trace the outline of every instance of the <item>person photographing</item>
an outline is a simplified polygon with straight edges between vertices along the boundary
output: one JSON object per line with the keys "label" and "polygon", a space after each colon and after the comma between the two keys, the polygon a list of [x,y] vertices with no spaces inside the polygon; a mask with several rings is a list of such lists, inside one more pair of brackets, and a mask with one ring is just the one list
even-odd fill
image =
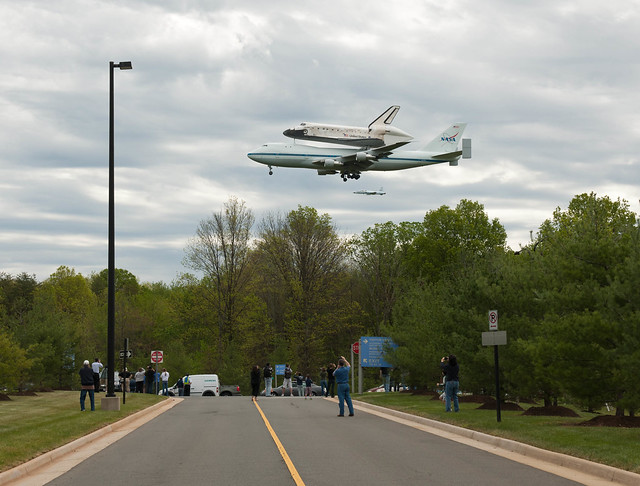
{"label": "person photographing", "polygon": [[354,416],[354,411],[350,395],[349,378],[350,364],[343,355],[341,356],[338,363],[338,368],[333,372],[337,386],[337,390],[339,402],[339,417],[344,417],[344,403],[346,400],[349,411],[349,416]]}
{"label": "person photographing", "polygon": [[459,366],[455,355],[452,354],[447,357],[442,357],[440,365],[444,375],[445,381],[445,406],[447,412],[451,412],[451,403],[453,400],[454,409],[455,413],[459,411],[458,393],[459,389]]}

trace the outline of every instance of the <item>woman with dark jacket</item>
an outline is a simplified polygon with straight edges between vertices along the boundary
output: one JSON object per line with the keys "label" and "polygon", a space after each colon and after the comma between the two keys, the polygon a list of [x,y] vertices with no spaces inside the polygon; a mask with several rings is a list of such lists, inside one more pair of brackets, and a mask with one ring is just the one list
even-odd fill
{"label": "woman with dark jacket", "polygon": [[451,354],[448,358],[444,357],[441,360],[441,367],[445,376],[445,404],[447,413],[451,411],[451,402],[453,399],[454,409],[455,413],[459,411],[458,395],[459,387],[459,366],[455,355]]}
{"label": "woman with dark jacket", "polygon": [[259,366],[255,365],[251,371],[251,378],[252,397],[252,401],[257,401],[257,397],[259,394],[259,389],[261,381],[261,371]]}

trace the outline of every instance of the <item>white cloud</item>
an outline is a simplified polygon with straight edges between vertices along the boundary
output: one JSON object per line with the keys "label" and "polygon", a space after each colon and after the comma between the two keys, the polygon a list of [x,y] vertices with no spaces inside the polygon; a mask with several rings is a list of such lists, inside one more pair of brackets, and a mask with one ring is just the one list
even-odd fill
{"label": "white cloud", "polygon": [[[640,121],[638,116],[640,68],[634,57],[640,46],[637,30],[640,6],[622,0],[573,2],[437,1],[400,0],[392,5],[379,1],[316,5],[290,2],[114,1],[65,0],[0,3],[0,54],[3,60],[0,92],[0,271],[36,273],[42,279],[64,264],[86,274],[106,267],[108,108],[108,61],[132,60],[134,71],[115,71],[117,266],[131,271],[142,279],[171,281],[181,270],[182,249],[201,220],[220,208],[231,194],[245,200],[258,218],[270,211],[288,211],[304,204],[330,214],[343,235],[358,233],[377,222],[421,220],[426,212],[444,204],[454,207],[461,198],[477,200],[506,227],[512,248],[524,243],[557,206],[565,207],[575,194],[587,192],[626,198],[638,212]],[[466,136],[473,138],[473,158],[453,167],[442,165],[392,173],[365,173],[359,181],[342,182],[338,177],[318,177],[313,170],[276,169],[270,178],[267,168],[248,160],[245,153],[264,142],[283,140],[282,131],[305,119],[364,126],[391,104],[403,106],[394,124],[423,140],[454,121],[469,121]],[[356,189],[385,187],[386,197],[368,198],[352,194]]]}

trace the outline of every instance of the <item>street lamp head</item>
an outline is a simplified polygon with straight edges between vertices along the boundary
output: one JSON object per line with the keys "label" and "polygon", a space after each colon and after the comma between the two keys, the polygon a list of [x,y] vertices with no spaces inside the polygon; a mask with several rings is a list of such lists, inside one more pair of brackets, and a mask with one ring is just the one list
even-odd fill
{"label": "street lamp head", "polygon": [[132,62],[130,61],[124,61],[117,64],[116,63],[115,67],[119,67],[120,70],[127,70],[132,69]]}

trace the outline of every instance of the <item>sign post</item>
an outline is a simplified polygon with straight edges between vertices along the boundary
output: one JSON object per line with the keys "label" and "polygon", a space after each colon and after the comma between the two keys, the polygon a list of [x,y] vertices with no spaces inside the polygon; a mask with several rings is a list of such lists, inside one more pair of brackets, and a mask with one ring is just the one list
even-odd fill
{"label": "sign post", "polygon": [[130,352],[128,349],[128,338],[124,338],[124,350],[120,353],[123,360],[123,375],[124,373],[122,386],[123,400],[123,405],[126,404],[126,387],[127,383],[126,374],[127,373],[126,368],[126,364],[127,358]]}
{"label": "sign post", "polygon": [[351,389],[355,391],[355,369],[354,354],[359,354],[359,341],[357,341],[351,345],[351,355],[350,359],[351,367]]}
{"label": "sign post", "polygon": [[496,390],[496,400],[497,422],[501,422],[500,388],[499,373],[499,360],[498,345],[506,345],[507,341],[506,331],[498,331],[498,310],[490,310],[488,314],[489,326],[489,332],[482,332],[482,345],[485,346],[494,345],[494,361]]}
{"label": "sign post", "polygon": [[[388,337],[376,337],[366,336],[360,338],[359,349],[360,367],[382,367],[393,368],[392,364],[388,363],[385,358],[387,350],[399,347]],[[362,393],[362,373],[360,373],[359,388],[359,393]]]}
{"label": "sign post", "polygon": [[[278,387],[277,382],[277,376],[279,375],[284,376],[285,372],[285,369],[286,365],[284,364],[276,364],[275,367],[275,388],[277,388]],[[282,395],[284,396],[284,389],[283,387]]]}
{"label": "sign post", "polygon": [[[163,363],[163,351],[159,350],[156,350],[151,352],[151,362],[155,364]],[[158,374],[157,368],[156,371],[154,378],[155,388],[156,395],[158,392],[158,385],[159,387],[158,378]]]}

